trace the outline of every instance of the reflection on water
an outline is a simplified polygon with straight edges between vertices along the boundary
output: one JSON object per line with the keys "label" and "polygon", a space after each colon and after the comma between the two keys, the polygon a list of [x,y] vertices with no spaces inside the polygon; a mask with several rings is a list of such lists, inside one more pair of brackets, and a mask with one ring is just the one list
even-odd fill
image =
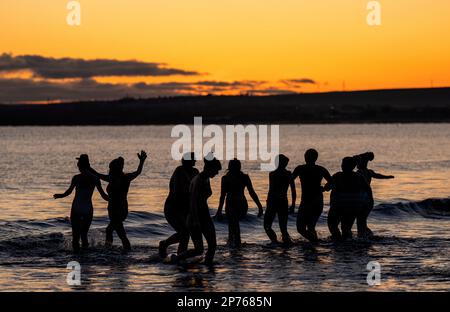
{"label": "reflection on water", "polygon": [[[177,163],[170,159],[170,126],[128,127],[0,127],[0,166],[2,173],[0,184],[0,290],[134,291],[320,291],[450,290],[450,235],[449,231],[450,209],[448,200],[419,202],[428,198],[448,198],[448,178],[450,174],[450,125],[412,125],[325,125],[281,127],[281,151],[291,158],[291,168],[303,162],[303,151],[312,146],[320,151],[320,163],[334,172],[338,169],[342,157],[370,150],[375,152],[376,158],[372,166],[375,170],[396,176],[395,180],[373,182],[377,205],[370,219],[370,226],[378,236],[370,241],[357,240],[337,245],[328,240],[326,224],[327,203],[324,215],[319,221],[318,232],[323,241],[314,246],[300,239],[295,228],[295,216],[290,216],[289,231],[298,241],[291,249],[269,246],[260,220],[255,215],[257,210],[251,205],[251,215],[242,225],[242,237],[246,244],[241,250],[230,250],[224,247],[227,235],[227,223],[216,223],[219,246],[215,265],[211,268],[198,264],[168,265],[150,259],[157,253],[157,242],[172,233],[162,214],[162,206],[167,194],[168,180]],[[84,255],[73,257],[70,252],[70,226],[68,218],[71,198],[59,201],[52,200],[51,195],[66,188],[76,171],[75,156],[88,152],[95,168],[106,173],[109,160],[120,155],[126,157],[126,171],[134,170],[137,165],[136,151],[146,149],[150,156],[143,173],[132,185],[129,199],[131,213],[125,225],[135,250],[124,256],[118,246],[109,251],[103,247],[104,231],[107,221],[105,203],[95,194],[95,217],[90,234],[91,251]],[[259,163],[243,162],[244,170],[250,173],[256,190],[263,203],[267,192],[267,173],[258,171]],[[74,260],[82,265],[82,286],[66,285],[67,263]],[[369,287],[366,282],[368,261],[378,261],[381,265],[381,286]],[[215,194],[210,201],[211,208],[217,207],[220,178],[211,182]]]}
{"label": "reflection on water", "polygon": [[[72,176],[77,173],[75,157],[82,153],[89,153],[93,167],[106,173],[110,159],[122,155],[126,159],[126,171],[134,171],[138,163],[136,152],[143,148],[149,152],[149,160],[145,166],[143,175],[133,182],[129,197],[132,211],[161,212],[167,192],[169,177],[179,162],[171,160],[171,145],[174,141],[170,126],[144,126],[140,127],[0,127],[0,166],[2,173],[0,184],[0,220],[35,219],[68,216],[71,198],[55,201],[50,196],[57,191],[66,190]],[[433,197],[448,197],[448,178],[450,174],[450,124],[406,125],[334,125],[280,126],[280,150],[291,158],[290,169],[303,162],[303,153],[307,148],[314,147],[320,152],[319,162],[333,172],[338,171],[342,157],[370,150],[377,155],[371,168],[396,176],[396,180],[378,180],[373,183],[376,202],[390,202],[401,199],[415,201]],[[259,172],[259,162],[243,162],[243,168],[250,173],[255,189],[264,202],[268,189],[267,172]],[[106,205],[96,193],[94,197],[95,215],[106,215]],[[220,179],[213,179],[212,186],[214,191],[218,193]],[[209,202],[214,208],[218,203],[218,196],[213,196]]]}
{"label": "reflection on water", "polygon": [[[170,265],[149,261],[149,255],[157,253],[157,249],[144,246],[136,246],[133,252],[125,256],[121,255],[119,250],[107,253],[103,250],[91,250],[89,255],[73,258],[68,250],[55,252],[48,255],[36,255],[14,265],[3,263],[0,278],[3,290],[16,290],[135,291],[328,291],[428,290],[450,290],[450,273],[448,262],[450,238],[442,239],[428,238],[424,239],[386,238],[379,238],[371,242],[363,241],[355,241],[338,245],[326,240],[315,246],[302,242],[287,249],[261,244],[247,244],[240,250],[232,251],[220,245],[215,265],[210,267],[199,264],[190,264]],[[68,272],[65,268],[66,263],[72,260],[78,260],[82,266],[82,286],[69,286],[65,284],[65,277]],[[381,265],[381,286],[369,287],[366,282],[368,272],[366,268],[368,261],[378,261]],[[53,261],[43,261],[47,257]]]}

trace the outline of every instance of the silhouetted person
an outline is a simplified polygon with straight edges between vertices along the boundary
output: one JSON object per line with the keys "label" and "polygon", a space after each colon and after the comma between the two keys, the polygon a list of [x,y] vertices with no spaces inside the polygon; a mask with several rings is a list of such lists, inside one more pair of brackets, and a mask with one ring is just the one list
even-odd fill
{"label": "silhouetted person", "polygon": [[221,193],[219,206],[215,217],[220,220],[222,217],[222,210],[225,202],[225,212],[227,217],[229,234],[228,239],[228,245],[231,247],[237,247],[241,246],[240,226],[239,221],[246,216],[248,209],[248,203],[244,191],[247,188],[250,195],[259,209],[258,217],[263,216],[263,209],[258,197],[252,185],[252,182],[249,176],[241,171],[241,162],[236,159],[229,161],[228,172],[222,177],[221,184]]}
{"label": "silhouetted person", "polygon": [[297,229],[300,234],[307,239],[314,242],[318,240],[317,234],[315,227],[323,211],[323,193],[322,180],[324,179],[329,183],[331,183],[331,176],[327,169],[314,163],[318,160],[318,152],[314,149],[310,149],[306,151],[304,156],[306,164],[296,167],[293,173],[293,179],[300,178],[302,192],[301,201],[297,217]]}
{"label": "silhouetted person", "polygon": [[[374,153],[370,152],[367,152],[362,154],[354,156],[357,163],[357,172],[361,174],[365,179],[370,187],[372,179],[392,179],[395,177],[391,175],[384,175],[376,172],[368,168],[368,162],[374,160]],[[373,235],[372,231],[368,228],[367,224],[367,220],[374,206],[374,201],[372,189],[370,188],[369,196],[369,200],[363,212],[357,219],[358,236],[369,236]]]}
{"label": "silhouetted person", "polygon": [[176,232],[176,233],[159,243],[159,252],[161,257],[165,257],[167,254],[167,247],[173,244],[179,243],[177,254],[181,254],[187,250],[189,241],[189,232],[187,226],[187,214],[188,216],[190,202],[189,197],[190,184],[192,180],[199,172],[196,168],[194,168],[196,162],[194,153],[186,153],[181,161],[182,165],[177,167],[172,175],[169,185],[169,194],[165,202],[164,208],[164,212],[166,219]]}
{"label": "silhouetted person", "polygon": [[276,159],[277,169],[269,173],[269,189],[267,201],[267,207],[264,218],[264,228],[268,236],[273,243],[278,242],[276,233],[273,231],[272,226],[275,216],[278,216],[279,225],[282,236],[282,242],[288,244],[292,242],[287,230],[287,226],[289,209],[287,194],[289,186],[291,189],[293,207],[295,205],[296,195],[295,184],[291,172],[286,169],[289,159],[284,154],[279,154]]}
{"label": "silhouetted person", "polygon": [[77,167],[78,166],[80,173],[72,178],[71,185],[65,193],[61,194],[56,194],[53,196],[55,199],[67,197],[75,190],[75,196],[72,205],[70,219],[72,227],[72,244],[74,252],[77,253],[80,251],[80,238],[81,238],[83,250],[84,249],[88,248],[88,233],[93,217],[92,195],[96,187],[104,200],[108,201],[108,197],[102,187],[99,179],[89,174],[88,170],[90,166],[88,155],[82,154],[78,159]]}
{"label": "silhouetted person", "polygon": [[[352,227],[356,218],[361,215],[368,200],[368,193],[370,188],[363,176],[358,173],[353,171],[357,165],[353,157],[345,157],[342,161],[342,171],[337,173],[332,176],[332,182],[325,186],[326,189],[332,188],[330,199],[330,208],[328,216],[328,226],[333,240],[352,238]],[[341,224],[341,232],[339,229],[339,224]]]}
{"label": "silhouetted person", "polygon": [[91,169],[91,173],[103,180],[108,182],[107,191],[109,196],[108,211],[110,222],[106,229],[106,237],[105,246],[112,246],[113,240],[113,232],[115,231],[121,240],[124,250],[127,251],[131,250],[131,245],[127,237],[123,224],[128,215],[128,204],[127,197],[131,181],[138,177],[141,174],[145,160],[147,156],[146,152],[141,150],[141,154],[137,154],[140,161],[137,169],[138,170],[132,173],[124,173],[124,159],[121,157],[114,159],[109,165],[109,174],[107,175],[97,173],[95,170]]}
{"label": "silhouetted person", "polygon": [[194,245],[194,249],[191,249],[178,256],[177,260],[183,260],[192,257],[202,255],[204,251],[203,236],[205,237],[208,247],[204,260],[205,264],[212,264],[217,244],[215,227],[210,214],[207,200],[213,194],[210,185],[210,179],[215,177],[222,168],[220,162],[209,154],[204,160],[204,166],[203,171],[193,178],[190,187],[190,207],[187,219],[187,226]]}

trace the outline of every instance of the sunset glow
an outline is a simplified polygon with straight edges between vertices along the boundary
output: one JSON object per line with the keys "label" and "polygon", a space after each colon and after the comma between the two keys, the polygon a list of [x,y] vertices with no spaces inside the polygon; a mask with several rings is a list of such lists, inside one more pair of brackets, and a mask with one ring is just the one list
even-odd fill
{"label": "sunset glow", "polygon": [[[90,77],[97,82],[113,84],[155,83],[159,86],[148,96],[162,94],[160,83],[227,82],[230,86],[215,88],[196,85],[170,91],[182,94],[236,94],[264,90],[264,94],[288,92],[321,92],[325,91],[449,86],[450,82],[450,19],[450,2],[445,0],[430,1],[420,0],[379,1],[382,8],[382,26],[370,26],[366,23],[368,0],[338,1],[276,0],[239,0],[219,1],[197,0],[141,0],[93,1],[81,0],[81,26],[69,26],[66,22],[66,0],[1,0],[0,5],[0,53],[8,53],[13,56],[37,55],[49,58],[104,59],[124,61],[135,60],[142,62],[163,64],[167,67],[197,73],[196,75],[122,76]],[[26,72],[21,74],[3,70],[0,74],[1,80],[31,76]],[[10,98],[2,97],[0,101],[19,101],[23,98]],[[253,83],[241,85],[241,81]]]}

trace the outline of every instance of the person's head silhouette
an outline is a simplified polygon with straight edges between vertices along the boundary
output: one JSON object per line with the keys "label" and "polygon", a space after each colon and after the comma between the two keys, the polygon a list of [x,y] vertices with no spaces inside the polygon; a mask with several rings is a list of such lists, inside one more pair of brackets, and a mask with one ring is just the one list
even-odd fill
{"label": "person's head silhouette", "polygon": [[229,161],[228,167],[228,171],[232,174],[235,174],[241,172],[242,165],[241,164],[240,160],[239,160],[235,158],[234,159]]}
{"label": "person's head silhouette", "polygon": [[88,155],[86,154],[81,154],[80,156],[76,158],[78,160],[77,165],[80,171],[81,172],[85,170],[90,168],[90,164]]}
{"label": "person's head silhouette", "polygon": [[367,152],[362,154],[361,154],[354,157],[357,162],[357,165],[358,169],[367,169],[368,163],[369,161],[373,161],[374,159],[374,153],[372,152]]}
{"label": "person's head silhouette", "polygon": [[287,157],[283,154],[278,154],[280,155],[277,155],[275,160],[276,168],[279,170],[285,169],[287,166],[289,162],[289,158]]}
{"label": "person's head silhouette", "polygon": [[352,157],[346,157],[344,158],[343,158],[341,166],[343,172],[351,172],[355,169],[356,165],[355,159]]}
{"label": "person's head silhouette", "polygon": [[117,158],[118,164],[118,169],[120,173],[122,173],[124,168],[124,159],[123,157],[119,157]]}
{"label": "person's head silhouette", "polygon": [[183,166],[188,167],[194,167],[196,163],[195,155],[196,154],[192,152],[188,152],[184,154],[181,161]]}
{"label": "person's head silhouette", "polygon": [[222,168],[220,161],[216,159],[212,153],[210,153],[204,157],[204,171],[209,178],[211,178],[215,177]]}
{"label": "person's head silhouette", "polygon": [[315,164],[318,158],[318,154],[317,150],[313,149],[308,149],[305,153],[304,155],[305,161],[308,164]]}
{"label": "person's head silhouette", "polygon": [[122,156],[111,161],[109,165],[110,175],[117,176],[123,173],[124,163],[124,158],[123,160]]}

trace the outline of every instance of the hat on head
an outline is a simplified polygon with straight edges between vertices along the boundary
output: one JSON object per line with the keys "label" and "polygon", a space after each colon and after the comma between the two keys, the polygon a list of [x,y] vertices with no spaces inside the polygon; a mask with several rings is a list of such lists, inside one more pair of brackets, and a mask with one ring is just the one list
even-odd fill
{"label": "hat on head", "polygon": [[89,158],[87,154],[81,154],[80,156],[76,158],[78,161],[77,165],[80,170],[88,169],[90,166]]}
{"label": "hat on head", "polygon": [[89,163],[89,158],[87,154],[81,154],[80,156],[76,158],[80,163],[90,164]]}

